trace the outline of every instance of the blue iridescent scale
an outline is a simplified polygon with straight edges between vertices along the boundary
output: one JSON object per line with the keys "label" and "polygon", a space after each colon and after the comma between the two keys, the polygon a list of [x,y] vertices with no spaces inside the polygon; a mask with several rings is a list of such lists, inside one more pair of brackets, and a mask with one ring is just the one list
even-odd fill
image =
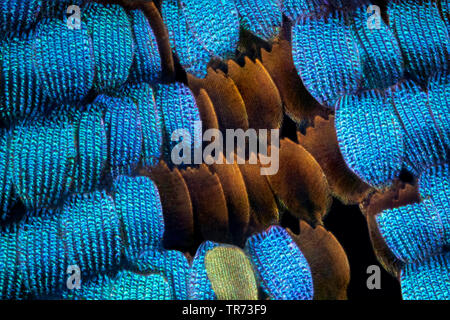
{"label": "blue iridescent scale", "polygon": [[15,191],[26,206],[30,208],[39,208],[57,205],[70,191],[74,176],[75,168],[75,161],[77,153],[75,145],[75,132],[73,124],[65,117],[56,116],[49,119],[41,117],[28,120],[21,123],[12,130],[11,145],[11,157],[10,162],[12,179]]}
{"label": "blue iridescent scale", "polygon": [[87,29],[92,38],[93,52],[96,70],[96,75],[94,85],[95,89],[99,92],[113,92],[127,80],[134,56],[134,44],[130,21],[124,8],[118,5],[103,5],[96,3],[90,3],[83,12],[83,19],[85,16]]}
{"label": "blue iridescent scale", "polygon": [[313,296],[313,285],[311,271],[308,262],[294,241],[284,229],[278,226],[272,226],[266,231],[248,238],[245,249],[251,260],[259,279],[262,290],[267,294],[269,298],[277,300],[312,300]]}
{"label": "blue iridescent scale", "polygon": [[130,175],[136,168],[139,163],[142,149],[142,133],[139,115],[137,107],[130,98],[117,98],[105,96],[98,96],[94,103],[100,103],[105,109],[105,117],[104,115],[109,146],[108,147],[110,171],[113,179],[121,175]]}
{"label": "blue iridescent scale", "polygon": [[128,84],[122,89],[121,94],[132,99],[138,108],[142,130],[143,147],[142,148],[143,164],[146,166],[154,166],[158,163],[162,153],[163,135],[163,121],[155,101],[154,92],[151,86],[146,83],[142,83],[138,84]]}
{"label": "blue iridescent scale", "polygon": [[171,291],[166,279],[161,274],[139,274],[127,270],[123,270],[114,275],[110,275],[102,274],[90,279],[82,284],[81,288],[77,290],[65,290],[62,294],[62,299],[77,300],[172,300]]}
{"label": "blue iridescent scale", "polygon": [[377,90],[369,90],[357,95],[350,95],[344,96],[337,102],[335,124],[339,146],[344,159],[351,170],[370,185],[380,188],[390,185],[399,174],[402,168],[404,148],[402,129],[400,123],[395,116],[393,107],[385,98],[383,93]]}
{"label": "blue iridescent scale", "polygon": [[33,62],[38,74],[38,83],[42,88],[46,97],[53,102],[66,103],[81,101],[93,86],[95,73],[95,64],[92,47],[92,40],[83,24],[81,29],[72,30],[68,28],[65,22],[57,19],[46,19],[39,22],[34,32],[34,38],[32,48],[34,53],[33,58]]}
{"label": "blue iridescent scale", "polygon": [[162,274],[167,280],[171,288],[173,298],[177,300],[186,300],[189,298],[188,293],[188,284],[190,272],[190,266],[187,259],[184,254],[178,251],[154,249],[142,253],[137,261],[135,262],[134,267],[140,272],[149,273],[154,272]]}
{"label": "blue iridescent scale", "polygon": [[314,17],[301,17],[292,29],[292,50],[295,67],[305,86],[314,98],[322,104],[332,109],[340,95],[355,93],[359,87],[363,77],[361,62],[358,52],[358,45],[353,36],[349,26],[345,25],[345,15],[341,12],[332,12],[328,16]]}
{"label": "blue iridescent scale", "polygon": [[282,22],[282,8],[280,0],[235,0],[236,6],[240,15],[241,25],[243,28],[251,32],[255,35],[265,40],[272,40],[278,35]]}
{"label": "blue iridescent scale", "polygon": [[438,254],[443,251],[444,241],[444,229],[439,214],[434,205],[428,200],[423,201],[425,202],[404,206],[399,208],[386,210],[376,217],[377,222],[380,232],[390,249],[395,255],[399,259],[407,263],[423,260],[432,255]]}
{"label": "blue iridescent scale", "polygon": [[3,0],[0,4],[0,31],[2,34],[6,32],[20,32],[28,29],[35,24],[39,16],[40,11],[43,4],[43,0]]}
{"label": "blue iridescent scale", "polygon": [[135,46],[135,54],[133,63],[130,72],[129,79],[136,83],[144,82],[155,83],[160,79],[162,70],[161,61],[155,35],[144,13],[140,10],[133,10],[129,13],[129,17],[133,34]]}
{"label": "blue iridescent scale", "polygon": [[407,0],[393,0],[388,3],[388,13],[390,25],[398,40],[404,57],[407,71],[418,81],[423,82],[432,74],[440,70],[447,70],[449,66],[449,59],[450,39],[447,27],[441,18],[439,12],[436,1],[431,0],[424,0],[419,2]]}
{"label": "blue iridescent scale", "polygon": [[120,176],[114,183],[114,193],[115,205],[123,226],[123,230],[127,244],[125,250],[125,254],[128,261],[135,262],[144,251],[152,249],[160,249],[162,245],[162,241],[164,230],[164,224],[161,201],[157,187],[151,179],[147,177],[134,177]]}
{"label": "blue iridescent scale", "polygon": [[430,257],[426,261],[409,264],[401,271],[400,277],[402,296],[403,300],[450,300],[450,292],[449,288],[450,278],[450,253],[446,253]]}
{"label": "blue iridescent scale", "polygon": [[188,289],[189,299],[196,300],[217,300],[217,297],[212,288],[212,286],[207,274],[205,263],[205,259],[207,252],[221,245],[210,241],[206,241],[199,246],[193,260],[191,268]]}
{"label": "blue iridescent scale", "polygon": [[164,139],[165,143],[163,152],[164,158],[167,162],[171,163],[171,151],[178,142],[174,142],[171,138],[175,130],[181,129],[185,130],[190,134],[191,140],[191,148],[193,151],[195,140],[200,141],[202,138],[197,136],[202,132],[195,132],[194,125],[196,121],[201,121],[199,111],[196,104],[195,98],[189,88],[183,84],[179,83],[167,85],[159,85],[155,94],[156,103],[163,117],[164,125]]}

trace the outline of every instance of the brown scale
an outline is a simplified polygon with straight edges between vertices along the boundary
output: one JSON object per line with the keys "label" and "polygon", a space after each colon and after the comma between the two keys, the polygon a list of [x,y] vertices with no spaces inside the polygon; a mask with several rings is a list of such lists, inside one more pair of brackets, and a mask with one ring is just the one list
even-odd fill
{"label": "brown scale", "polygon": [[248,118],[244,101],[240,93],[233,80],[222,71],[208,68],[207,76],[203,79],[197,78],[191,74],[187,74],[188,84],[194,95],[198,95],[202,88],[207,92],[213,104],[218,120],[220,130],[224,132],[227,129],[240,129],[247,130],[249,126]]}
{"label": "brown scale", "polygon": [[396,258],[387,245],[379,230],[376,220],[376,216],[384,210],[398,208],[407,205],[421,202],[418,186],[405,183],[397,180],[390,189],[373,192],[360,204],[360,208],[365,216],[367,221],[371,240],[374,251],[378,259],[384,268],[395,277],[399,277],[399,272],[403,265],[401,261]]}
{"label": "brown scale", "polygon": [[310,267],[313,279],[314,293],[314,300],[342,300],[347,299],[347,289],[350,279],[350,269],[348,260],[344,250],[333,234],[321,226],[311,227],[307,222],[300,220],[300,231],[298,235],[288,229],[289,233],[296,243],[306,258]]}
{"label": "brown scale", "polygon": [[305,221],[314,226],[318,224],[322,224],[322,219],[328,211],[331,205],[332,200],[328,184],[325,176],[320,166],[309,152],[299,145],[286,138],[280,141],[279,156],[279,169],[277,174],[267,176],[272,189],[284,206],[296,217]]}
{"label": "brown scale", "polygon": [[236,162],[227,165],[225,157],[221,154],[223,164],[218,164],[216,163],[209,166],[210,170],[214,173],[217,174],[221,182],[227,203],[229,220],[230,232],[232,236],[233,244],[240,246],[243,246],[245,242],[245,234],[246,234],[250,219],[250,206],[247,191],[243,177]]}
{"label": "brown scale", "polygon": [[328,120],[322,118],[317,116],[314,120],[314,126],[307,128],[305,134],[298,132],[297,136],[299,144],[303,146],[316,160],[320,165],[326,176],[333,196],[337,198],[345,204],[359,204],[367,195],[371,191],[371,187],[364,182],[355,174],[349,169],[344,160],[338,145],[337,137],[334,124],[334,116],[330,116]]}
{"label": "brown scale", "polygon": [[257,58],[254,62],[247,57],[244,58],[245,63],[243,67],[231,59],[228,62],[228,76],[233,80],[242,96],[246,109],[250,128],[257,129],[280,129],[283,116],[281,98],[278,89],[267,71]]}
{"label": "brown scale", "polygon": [[227,204],[221,182],[217,174],[213,174],[206,165],[202,164],[197,168],[189,168],[180,171],[188,187],[193,208],[196,234],[196,243],[199,244],[204,240],[208,240],[223,243],[230,243],[231,238],[229,224],[229,220]]}
{"label": "brown scale", "polygon": [[163,210],[165,229],[163,239],[163,244],[166,249],[176,249],[185,252],[189,251],[194,246],[194,222],[193,211],[189,191],[185,182],[180,172],[177,168],[170,170],[167,166],[165,162],[161,160],[157,166],[148,170],[144,169],[140,170],[139,174],[150,177],[155,183],[158,189],[160,196]]}
{"label": "brown scale", "polygon": [[285,40],[276,40],[273,45],[271,51],[265,49],[261,49],[262,63],[271,76],[279,91],[284,107],[284,112],[296,123],[304,125],[312,125],[315,116],[319,115],[326,118],[330,111],[321,105],[309,94],[297,72],[293,62],[291,43]]}
{"label": "brown scale", "polygon": [[208,94],[204,89],[200,89],[199,93],[195,95],[196,103],[199,110],[200,116],[202,123],[202,128],[204,132],[209,129],[219,129],[218,119],[213,105],[211,100]]}

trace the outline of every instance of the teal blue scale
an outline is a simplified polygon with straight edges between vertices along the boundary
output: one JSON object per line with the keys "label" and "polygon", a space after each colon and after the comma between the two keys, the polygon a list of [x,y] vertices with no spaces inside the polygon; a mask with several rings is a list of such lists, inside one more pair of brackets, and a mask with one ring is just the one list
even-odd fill
{"label": "teal blue scale", "polygon": [[135,83],[147,82],[148,83],[155,83],[159,81],[161,77],[162,68],[159,50],[155,35],[144,13],[140,10],[133,10],[129,13],[129,17],[134,38],[135,48],[135,54],[133,63],[130,71],[129,80]]}
{"label": "teal blue scale", "polygon": [[445,242],[444,235],[444,228],[438,212],[432,202],[425,199],[422,203],[408,205],[398,208],[386,210],[376,217],[377,222],[380,232],[389,248],[394,253],[397,258],[406,263],[411,263],[417,261],[422,261],[433,255],[442,253]]}
{"label": "teal blue scale", "polygon": [[359,53],[361,61],[363,74],[363,78],[362,89],[385,89],[397,83],[404,75],[404,63],[399,44],[393,32],[384,22],[380,17],[379,22],[379,28],[374,27],[368,28],[368,20],[374,13],[367,13],[367,6],[363,6],[350,13],[347,18],[352,30],[354,39],[357,39]]}
{"label": "teal blue scale", "polygon": [[313,300],[313,286],[311,270],[307,261],[303,254],[288,233],[284,229],[279,226],[273,226],[261,233],[251,236],[247,241],[245,249],[253,265],[259,283],[263,291],[270,299],[277,300]]}
{"label": "teal blue scale", "polygon": [[18,234],[18,224],[11,224],[13,225],[1,226],[0,229],[0,300],[24,299],[30,297],[24,285],[23,275],[17,262]]}
{"label": "teal blue scale", "polygon": [[236,6],[234,0],[211,0],[205,1],[183,0],[169,0],[162,3],[161,11],[163,19],[168,29],[170,43],[172,48],[177,55],[180,63],[186,71],[198,77],[204,77],[207,72],[206,68],[211,59],[226,59],[234,56],[239,39],[239,18]]}
{"label": "teal blue scale", "polygon": [[171,250],[152,249],[142,253],[137,261],[134,263],[133,268],[139,273],[159,273],[166,278],[171,288],[173,299],[178,300],[186,300],[189,298],[188,291],[188,284],[190,272],[190,266],[188,260],[182,252]]}
{"label": "teal blue scale", "polygon": [[13,184],[11,180],[10,159],[10,135],[8,131],[3,129],[4,130],[0,130],[0,217],[5,219],[11,206],[14,200]]}
{"label": "teal blue scale", "polygon": [[269,41],[278,36],[282,23],[282,5],[280,0],[235,0],[236,6],[238,10],[242,27],[264,40]]}
{"label": "teal blue scale", "polygon": [[374,187],[381,188],[389,186],[399,175],[402,168],[404,151],[404,147],[402,127],[394,114],[394,108],[385,98],[382,92],[375,90],[369,90],[357,95],[345,95],[337,102],[335,124],[338,143],[343,157],[350,169],[366,182]]}
{"label": "teal blue scale", "polygon": [[29,31],[16,36],[7,37],[0,41],[0,69],[2,81],[0,83],[0,117],[9,122],[13,123],[19,119],[44,112],[48,100],[44,96],[43,89],[40,84],[39,77],[33,61],[34,56],[33,51],[33,45],[34,35],[33,31]]}
{"label": "teal blue scale", "polygon": [[65,103],[71,103],[80,101],[86,96],[93,86],[95,73],[95,64],[92,46],[92,40],[87,31],[86,27],[82,24],[80,29],[71,30],[64,21],[53,18],[51,19],[41,20],[36,27],[32,44],[33,56],[32,60],[38,74],[38,83],[42,88],[46,97],[52,102],[64,104]]}
{"label": "teal blue scale", "polygon": [[163,121],[155,101],[154,92],[151,86],[146,83],[142,83],[138,84],[128,84],[122,89],[121,94],[132,99],[138,108],[142,130],[143,139],[142,154],[142,158],[144,166],[154,166],[158,164],[162,152],[163,136]]}
{"label": "teal blue scale", "polygon": [[339,97],[345,94],[353,94],[357,92],[363,80],[361,61],[358,51],[358,44],[354,38],[350,28],[346,23],[344,12],[332,12],[326,16],[314,17],[300,17],[292,30],[292,49],[294,64],[298,73],[307,89],[315,99],[328,108],[333,109]]}
{"label": "teal blue scale", "polygon": [[211,283],[208,277],[206,268],[205,263],[205,259],[207,252],[221,245],[210,241],[206,241],[201,244],[198,248],[191,265],[189,281],[188,286],[188,293],[189,299],[194,300],[217,300],[217,297],[214,291],[213,291]]}
{"label": "teal blue scale", "polygon": [[99,275],[83,283],[80,289],[66,290],[62,292],[61,298],[72,300],[172,300],[171,291],[166,279],[161,274],[138,274],[127,270],[123,270],[114,275]]}
{"label": "teal blue scale", "polygon": [[69,194],[74,178],[77,152],[75,144],[75,130],[73,125],[66,116],[58,115],[50,118],[38,117],[22,122],[12,130],[11,143],[11,157],[10,162],[11,178],[14,185],[14,190],[24,204],[29,208],[39,208],[58,205],[63,198]]}
{"label": "teal blue scale", "polygon": [[106,167],[108,154],[108,144],[105,125],[102,116],[101,107],[94,104],[86,106],[86,108],[80,115],[77,124],[77,143],[78,149],[77,178],[76,191],[82,193],[91,192],[101,187],[102,183],[101,179]]}
{"label": "teal blue scale", "polygon": [[406,265],[401,272],[400,277],[402,296],[403,300],[450,300],[450,292],[449,288],[450,284],[450,253],[446,253],[434,256],[422,262],[418,262]]}
{"label": "teal blue scale", "polygon": [[93,53],[95,61],[96,73],[94,87],[97,92],[106,93],[110,93],[116,91],[127,79],[133,62],[134,54],[134,43],[131,25],[126,12],[124,8],[118,5],[104,5],[92,2],[87,5],[83,12],[82,17],[85,19],[88,32],[92,39]]}
{"label": "teal blue scale", "polygon": [[448,153],[445,146],[442,134],[436,124],[433,113],[431,112],[428,100],[428,94],[416,83],[412,81],[404,81],[389,89],[386,94],[389,100],[393,105],[397,116],[403,128],[405,145],[405,166],[417,176],[425,169],[432,165],[448,161]]}
{"label": "teal blue scale", "polygon": [[399,42],[405,61],[406,67],[406,71],[416,80],[423,83],[435,72],[442,70],[447,70],[449,66],[449,59],[450,39],[447,27],[439,14],[437,2],[433,0],[424,0],[419,2],[408,0],[393,0],[388,3],[387,12],[389,19],[391,28],[394,32]]}
{"label": "teal blue scale", "polygon": [[450,186],[450,171],[449,164],[447,164],[432,166],[422,173],[419,179],[419,191],[422,197],[431,201],[438,212],[441,221],[443,225],[445,238],[444,239],[446,247],[450,247],[450,192],[449,194]]}
{"label": "teal blue scale", "polygon": [[196,146],[194,145],[195,141],[201,141],[201,132],[195,132],[194,127],[196,121],[200,121],[200,116],[198,108],[196,104],[195,98],[189,88],[185,85],[181,83],[176,83],[168,85],[159,85],[156,90],[156,103],[163,117],[164,125],[164,139],[165,143],[163,151],[164,160],[170,164],[171,162],[171,153],[174,146],[180,142],[171,141],[172,134],[177,130],[186,130],[191,139],[189,148],[190,147],[193,151]]}
{"label": "teal blue scale", "polygon": [[142,132],[139,114],[137,108],[132,99],[126,97],[122,98],[117,98],[101,95],[96,98],[95,102],[103,107],[105,111],[104,119],[106,126],[106,130],[108,141],[108,158],[112,180],[121,175],[131,175],[137,167],[139,163],[142,150]]}
{"label": "teal blue scale", "polygon": [[126,243],[125,248],[125,255],[128,262],[133,263],[138,260],[140,255],[145,251],[153,249],[161,249],[164,230],[164,224],[162,207],[158,190],[153,181],[147,177],[135,177],[119,176],[114,183],[114,196],[116,209],[120,218]]}
{"label": "teal blue scale", "polygon": [[3,35],[5,32],[9,33],[14,33],[23,31],[28,29],[36,23],[38,17],[40,12],[43,5],[43,0],[3,0],[0,4],[0,31]]}

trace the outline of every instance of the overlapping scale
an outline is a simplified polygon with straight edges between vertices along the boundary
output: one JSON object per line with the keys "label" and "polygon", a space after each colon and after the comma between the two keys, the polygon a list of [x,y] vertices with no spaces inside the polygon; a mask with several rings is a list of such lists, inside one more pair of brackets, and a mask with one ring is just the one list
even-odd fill
{"label": "overlapping scale", "polygon": [[57,115],[49,118],[33,118],[18,125],[12,130],[11,143],[11,178],[14,185],[15,191],[25,205],[31,208],[39,208],[57,205],[69,192],[73,181],[75,169],[75,161],[77,154],[75,143],[75,130],[73,125],[65,116]]}
{"label": "overlapping scale", "polygon": [[18,235],[18,227],[17,223],[12,225],[0,227],[0,300],[4,300],[21,299],[26,297],[23,277],[17,261]]}
{"label": "overlapping scale", "polygon": [[69,264],[66,264],[64,244],[61,234],[61,228],[58,213],[50,211],[37,211],[29,214],[25,221],[20,224],[20,228],[18,236],[18,243],[16,255],[20,270],[23,275],[25,288],[35,297],[48,297],[64,287],[66,275],[66,270]]}
{"label": "overlapping scale", "polygon": [[142,148],[142,134],[140,118],[137,107],[130,98],[115,98],[101,95],[96,98],[95,102],[100,104],[105,110],[105,115],[106,131],[109,143],[108,150],[108,156],[112,177],[113,179],[120,175],[130,175],[136,168],[140,159]]}
{"label": "overlapping scale", "polygon": [[390,185],[399,174],[402,167],[404,150],[402,129],[394,114],[394,109],[385,99],[382,93],[376,90],[369,90],[357,95],[348,95],[341,98],[337,104],[336,111],[335,124],[338,142],[343,157],[349,168],[368,184],[381,188]]}
{"label": "overlapping scale", "polygon": [[282,0],[282,13],[287,16],[290,20],[294,22],[301,16],[310,15],[314,14],[319,13],[325,4],[324,0]]}
{"label": "overlapping scale", "polygon": [[446,253],[439,255],[433,256],[422,262],[418,262],[406,265],[402,271],[400,276],[402,296],[403,300],[450,300],[450,253]]}
{"label": "overlapping scale", "polygon": [[189,72],[199,77],[205,77],[207,72],[206,66],[212,58],[226,59],[234,55],[239,39],[239,19],[237,10],[234,1],[210,0],[197,1],[195,0],[169,0],[162,3],[161,11],[165,23],[168,29],[170,42],[173,49],[176,53],[182,66]]}
{"label": "overlapping scale", "polygon": [[44,111],[46,102],[42,88],[39,82],[38,75],[35,64],[33,62],[34,53],[33,49],[34,31],[19,34],[21,36],[6,38],[0,41],[0,61],[1,65],[0,69],[2,81],[0,83],[0,117],[5,119],[11,121]]}
{"label": "overlapping scale", "polygon": [[108,153],[107,147],[108,143],[106,135],[106,131],[100,107],[93,105],[88,105],[85,111],[81,113],[77,129],[78,155],[78,167],[77,192],[91,192],[101,186],[101,182],[102,175],[106,166]]}
{"label": "overlapping scale", "polygon": [[165,278],[159,274],[140,274],[125,270],[113,276],[103,275],[99,275],[82,284],[81,289],[69,290],[64,291],[62,295],[62,299],[79,300],[169,300],[173,299],[170,287]]}
{"label": "overlapping scale", "polygon": [[205,265],[205,259],[207,252],[215,248],[220,246],[219,244],[211,241],[206,241],[201,244],[198,248],[193,260],[191,267],[188,288],[188,295],[189,299],[194,300],[217,300],[217,297],[213,289],[210,281],[208,277]]}
{"label": "overlapping scale", "polygon": [[130,72],[129,79],[134,82],[138,83],[143,82],[154,83],[161,78],[162,67],[161,64],[161,60],[155,35],[144,13],[140,10],[131,10],[129,14],[135,45],[135,54],[133,63]]}
{"label": "overlapping scale", "polygon": [[430,76],[427,88],[428,90],[428,96],[429,108],[433,118],[437,131],[443,142],[446,150],[450,150],[450,73],[439,72],[431,77]]}
{"label": "overlapping scale", "polygon": [[449,158],[442,139],[442,135],[436,127],[434,116],[430,111],[427,93],[420,88],[415,82],[409,80],[400,83],[388,90],[387,95],[389,102],[393,104],[396,113],[404,131],[405,151],[405,166],[418,176],[422,170],[434,164],[445,162]]}
{"label": "overlapping scale", "polygon": [[53,102],[63,103],[76,102],[82,100],[93,86],[95,73],[95,64],[92,47],[92,40],[83,24],[81,29],[70,30],[65,22],[57,19],[46,19],[39,22],[34,33],[34,37],[32,46],[33,54],[33,64],[38,73],[38,82],[47,97]]}
{"label": "overlapping scale", "polygon": [[340,96],[346,94],[352,94],[356,92],[363,78],[361,63],[358,51],[358,45],[351,32],[350,27],[346,25],[344,12],[332,12],[328,16],[312,17],[300,17],[292,30],[292,44],[294,64],[305,86],[314,98],[329,108],[334,109],[334,105]]}
{"label": "overlapping scale", "polygon": [[121,261],[121,253],[123,249],[123,244],[121,236],[119,219],[113,199],[104,192],[96,192],[88,194],[75,194],[68,199],[64,204],[60,218],[60,225],[59,230],[63,240],[63,247],[65,250],[65,259],[62,260],[67,262],[65,268],[71,265],[75,265],[79,267],[81,271],[85,276],[103,273],[113,270],[119,266]]}
{"label": "overlapping scale", "polygon": [[112,92],[126,81],[134,58],[134,50],[133,35],[130,22],[124,8],[118,5],[104,5],[92,2],[87,7],[83,12],[83,17],[85,17],[87,29],[92,38],[93,54],[95,62],[96,74],[94,85],[97,92]]}
{"label": "overlapping scale", "polygon": [[411,0],[394,0],[389,2],[387,7],[390,25],[397,37],[406,63],[406,71],[412,75],[415,79],[424,82],[432,74],[440,70],[447,70],[449,66],[449,60],[450,38],[447,28],[443,20],[441,19],[436,1],[430,0],[415,1]]}
{"label": "overlapping scale", "polygon": [[10,161],[10,134],[5,130],[0,130],[0,217],[5,217],[10,207],[11,203],[11,198],[13,195],[13,185],[11,180]]}
{"label": "overlapping scale", "polygon": [[450,169],[448,164],[444,164],[431,167],[422,173],[419,179],[419,191],[422,197],[430,200],[436,209],[444,229],[444,240],[446,245],[450,245],[450,196],[449,192],[450,188]]}
{"label": "overlapping scale", "polygon": [[356,9],[349,17],[349,23],[351,23],[354,38],[357,39],[359,55],[361,60],[363,75],[363,80],[362,87],[368,89],[384,89],[397,83],[403,77],[404,71],[403,59],[399,44],[392,31],[383,21],[380,16],[379,23],[379,28],[368,28],[368,21],[367,6]]}
{"label": "overlapping scale", "polygon": [[281,29],[282,21],[282,6],[280,0],[235,0],[236,6],[240,16],[241,26],[255,35],[267,41],[276,37]]}
{"label": "overlapping scale", "polygon": [[191,141],[182,141],[187,144],[194,151],[194,143],[197,141],[201,141],[201,130],[195,131],[195,122],[201,121],[199,111],[196,104],[195,98],[188,87],[181,83],[173,83],[175,84],[163,85],[159,85],[155,94],[156,103],[162,115],[164,123],[164,139],[165,143],[163,153],[166,162],[171,163],[171,155],[173,147],[179,143],[171,139],[176,130],[185,130],[185,133],[190,135]]}
{"label": "overlapping scale", "polygon": [[249,255],[254,267],[262,289],[270,299],[281,300],[312,300],[313,296],[313,285],[311,271],[306,259],[294,241],[284,229],[278,226],[272,226],[266,231],[248,238],[246,245],[246,250]]}
{"label": "overlapping scale", "polygon": [[135,266],[139,272],[149,273],[150,272],[154,272],[162,274],[167,280],[171,288],[173,299],[178,300],[188,300],[188,283],[190,271],[190,266],[187,259],[184,254],[178,251],[153,249],[143,253],[136,262]]}
{"label": "overlapping scale", "polygon": [[128,261],[133,262],[139,259],[140,254],[151,249],[158,249],[162,247],[162,241],[164,230],[164,223],[160,198],[157,187],[149,177],[135,177],[119,176],[114,183],[114,196],[116,208],[122,223],[125,242],[125,254]]}
{"label": "overlapping scale", "polygon": [[423,260],[432,255],[442,253],[444,242],[444,229],[439,215],[432,203],[428,200],[418,204],[413,204],[398,208],[386,210],[376,217],[377,222],[380,232],[390,249],[398,259],[408,263]]}
{"label": "overlapping scale", "polygon": [[125,86],[122,92],[124,96],[131,97],[138,108],[142,130],[143,148],[142,146],[143,160],[143,164],[146,166],[154,166],[158,163],[162,153],[163,135],[163,120],[156,105],[153,88],[149,84],[145,83],[138,84],[129,84]]}
{"label": "overlapping scale", "polygon": [[29,28],[35,24],[39,16],[40,11],[43,4],[43,0],[3,0],[0,4],[0,32],[4,33],[7,32],[16,32],[25,30]]}

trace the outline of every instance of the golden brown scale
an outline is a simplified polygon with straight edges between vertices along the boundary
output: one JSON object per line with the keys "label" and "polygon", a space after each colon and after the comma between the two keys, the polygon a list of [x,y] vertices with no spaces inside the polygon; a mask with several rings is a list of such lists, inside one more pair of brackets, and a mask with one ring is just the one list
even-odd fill
{"label": "golden brown scale", "polygon": [[315,115],[319,115],[325,118],[328,116],[329,112],[326,108],[319,104],[309,93],[306,89],[294,66],[292,55],[292,48],[289,42],[285,40],[278,40],[274,42],[271,51],[261,50],[262,63],[270,75],[279,90],[283,103],[285,112],[294,122],[306,125],[312,125]]}
{"label": "golden brown scale", "polygon": [[218,121],[214,107],[210,98],[207,93],[204,89],[200,89],[199,93],[195,95],[196,103],[199,110],[200,115],[202,123],[203,132],[209,129],[219,129]]}
{"label": "golden brown scale", "polygon": [[280,95],[276,86],[269,74],[259,60],[252,61],[247,57],[245,57],[245,65],[242,67],[232,60],[228,60],[228,74],[233,80],[242,96],[246,109],[250,128],[257,129],[275,129],[280,128],[283,116],[282,104]]}
{"label": "golden brown scale", "polygon": [[396,181],[390,189],[381,191],[374,192],[367,197],[360,205],[360,208],[367,220],[371,240],[374,251],[378,259],[382,265],[388,272],[397,277],[399,276],[399,272],[403,264],[404,263],[396,258],[387,245],[384,239],[381,235],[376,220],[376,216],[384,210],[398,208],[409,204],[418,203],[421,201],[420,195],[417,186]]}
{"label": "golden brown scale", "polygon": [[347,299],[347,289],[350,279],[350,269],[348,260],[345,251],[337,240],[334,235],[321,226],[312,227],[304,221],[300,221],[300,231],[298,235],[293,234],[290,230],[287,230],[300,249],[307,260],[310,267],[313,279],[314,291],[314,300],[342,300]]}
{"label": "golden brown scale", "polygon": [[221,183],[217,174],[211,173],[207,166],[203,164],[198,169],[190,168],[180,171],[188,187],[194,213],[195,229],[199,234],[195,237],[201,241],[207,240],[224,243],[229,243],[231,239],[229,227],[229,221],[227,205]]}
{"label": "golden brown scale", "polygon": [[227,203],[229,218],[230,232],[232,236],[233,244],[241,246],[245,243],[245,236],[248,226],[250,218],[250,206],[246,187],[242,175],[236,162],[232,164],[226,164],[226,161],[223,155],[219,155],[223,157],[223,164],[213,164],[209,166],[210,170],[218,175],[221,182]]}
{"label": "golden brown scale", "polygon": [[279,199],[294,216],[306,221],[312,225],[322,224],[322,219],[329,210],[332,200],[326,178],[320,166],[312,156],[301,146],[286,138],[280,141],[279,158],[279,169],[277,174],[267,176],[272,189]]}
{"label": "golden brown scale", "polygon": [[258,233],[264,231],[271,225],[278,224],[279,222],[279,216],[277,204],[273,193],[267,180],[266,176],[260,174],[261,169],[260,164],[250,164],[248,161],[244,164],[238,164],[240,170],[244,180],[248,195],[250,207],[250,222],[249,229],[246,234],[249,236],[254,233]]}
{"label": "golden brown scale", "polygon": [[184,252],[188,251],[192,248],[194,239],[194,224],[193,211],[189,192],[184,179],[177,168],[170,170],[163,160],[155,167],[150,169],[150,172],[141,170],[140,174],[150,176],[157,186],[160,195],[163,211],[165,227],[163,240],[163,244],[166,249],[176,249]]}
{"label": "golden brown scale", "polygon": [[359,204],[367,195],[371,191],[371,187],[364,182],[348,168],[343,158],[339,148],[334,123],[334,116],[330,116],[328,121],[320,117],[316,117],[314,121],[314,127],[307,127],[305,136],[298,132],[297,135],[299,144],[303,146],[316,160],[319,163],[327,178],[332,194],[345,204]]}
{"label": "golden brown scale", "polygon": [[226,129],[236,129],[240,128],[245,131],[249,127],[247,114],[244,102],[238,89],[232,79],[224,74],[221,70],[214,71],[214,70],[208,67],[208,74],[204,79],[200,79],[188,73],[188,84],[190,88],[195,95],[199,94],[202,88],[206,90],[214,106],[220,128],[224,133]]}

